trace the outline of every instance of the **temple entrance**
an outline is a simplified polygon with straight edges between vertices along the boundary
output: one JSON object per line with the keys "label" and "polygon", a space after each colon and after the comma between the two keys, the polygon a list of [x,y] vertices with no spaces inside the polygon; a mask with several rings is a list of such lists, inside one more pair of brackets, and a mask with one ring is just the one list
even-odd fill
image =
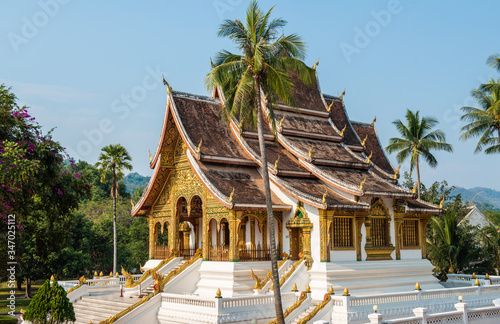
{"label": "temple entrance", "polygon": [[293,260],[297,260],[300,258],[299,254],[304,251],[303,250],[303,230],[300,228],[292,228],[290,232],[290,259]]}
{"label": "temple entrance", "polygon": [[179,255],[187,259],[193,257],[197,249],[201,247],[203,219],[203,212],[202,199],[198,196],[193,196],[188,209],[188,202],[184,197],[180,197],[177,203],[177,218],[179,222],[178,231],[178,243],[177,243]]}
{"label": "temple entrance", "polygon": [[154,259],[163,259],[167,258],[170,254],[170,250],[168,246],[168,221],[163,224],[161,222],[157,222],[155,225],[154,232],[155,240]]}

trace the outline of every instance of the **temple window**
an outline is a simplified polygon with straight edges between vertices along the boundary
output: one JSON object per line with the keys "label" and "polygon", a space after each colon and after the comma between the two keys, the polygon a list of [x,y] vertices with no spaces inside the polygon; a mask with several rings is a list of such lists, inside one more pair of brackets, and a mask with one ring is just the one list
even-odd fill
{"label": "temple window", "polygon": [[385,217],[384,218],[374,217],[372,219],[372,225],[371,231],[372,239],[372,243],[374,247],[382,247],[390,245],[389,236],[389,232],[388,234],[389,227],[388,225],[389,219]]}
{"label": "temple window", "polygon": [[403,247],[418,247],[419,245],[419,237],[418,224],[418,220],[414,220],[406,219],[403,221],[402,230],[402,243]]}
{"label": "temple window", "polygon": [[334,249],[350,248],[354,247],[353,230],[353,217],[335,217],[333,220],[330,231],[331,243],[331,248]]}

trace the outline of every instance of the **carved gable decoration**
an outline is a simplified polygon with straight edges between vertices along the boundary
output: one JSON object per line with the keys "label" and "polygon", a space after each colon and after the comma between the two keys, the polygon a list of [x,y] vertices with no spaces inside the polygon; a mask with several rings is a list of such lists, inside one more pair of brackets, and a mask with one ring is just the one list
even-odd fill
{"label": "carved gable decoration", "polygon": [[381,199],[379,198],[375,198],[372,202],[370,209],[370,216],[374,216],[389,217],[390,215],[388,210]]}

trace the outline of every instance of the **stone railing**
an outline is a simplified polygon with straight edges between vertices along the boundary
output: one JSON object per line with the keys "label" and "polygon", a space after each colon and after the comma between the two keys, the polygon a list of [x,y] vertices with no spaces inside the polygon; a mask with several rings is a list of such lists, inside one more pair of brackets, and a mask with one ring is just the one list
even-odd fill
{"label": "stone railing", "polygon": [[[308,293],[304,291],[303,291],[300,296],[298,300],[294,302],[294,304],[288,308],[287,308],[283,314],[283,315],[285,319],[292,313],[300,307],[307,299],[308,301]],[[268,324],[277,324],[277,320],[275,317],[275,319],[269,322]]]}
{"label": "stone railing", "polygon": [[318,304],[310,313],[300,320],[299,320],[297,324],[304,324],[308,323],[312,320],[313,320],[315,316],[329,304],[331,300],[331,295],[327,293],[327,294],[324,295],[323,301]]}
{"label": "stone railing", "polygon": [[85,284],[90,287],[113,286],[119,286],[120,282],[120,279],[115,277],[106,277],[108,278],[96,279],[87,279],[83,282],[79,280],[74,280],[62,281],[58,282],[66,291],[68,293],[72,292],[80,287]]}
{"label": "stone railing", "polygon": [[[164,293],[162,295],[162,304],[159,313],[159,319],[164,318],[173,318],[180,319],[184,321],[212,323],[237,322],[251,321],[253,319],[267,319],[275,316],[274,299],[273,295],[254,295],[250,296],[225,298],[193,296]],[[295,293],[286,293],[282,295],[282,305],[287,308],[297,301],[297,297]]]}
{"label": "stone railing", "polygon": [[128,273],[122,268],[122,273],[126,278],[125,282],[126,286],[126,288],[131,288],[135,287],[143,282],[154,274],[156,274],[162,267],[166,265],[171,261],[176,258],[176,252],[178,252],[174,249],[171,253],[169,257],[163,260],[154,268],[150,269],[146,271],[141,275],[139,279],[137,279],[133,276]]}
{"label": "stone railing", "polygon": [[[305,257],[301,257],[299,260],[294,263],[293,264],[289,270],[280,277],[280,287],[282,287],[285,282],[293,275],[296,270],[296,269],[300,269],[302,265],[305,265]],[[270,289],[273,290],[272,283]]]}
{"label": "stone railing", "polygon": [[[133,277],[134,281],[135,281],[141,278],[143,274],[132,274],[131,276]],[[125,283],[127,278],[126,276],[121,275],[117,278],[119,278],[120,283]]]}
{"label": "stone railing", "polygon": [[[272,275],[270,271],[269,271],[267,276],[261,281],[256,280],[256,285],[254,286],[254,290],[255,294],[262,294],[267,292],[270,288],[272,284]],[[289,260],[289,255],[285,253],[283,259],[279,262],[278,263],[278,271],[281,278],[285,273],[286,268],[287,268],[290,261]]]}
{"label": "stone railing", "polygon": [[459,282],[469,283],[472,285],[474,285],[476,277],[478,279],[481,285],[486,285],[491,284],[493,285],[500,284],[500,276],[490,276],[482,275],[460,274],[447,274],[448,280],[446,281],[451,282]]}

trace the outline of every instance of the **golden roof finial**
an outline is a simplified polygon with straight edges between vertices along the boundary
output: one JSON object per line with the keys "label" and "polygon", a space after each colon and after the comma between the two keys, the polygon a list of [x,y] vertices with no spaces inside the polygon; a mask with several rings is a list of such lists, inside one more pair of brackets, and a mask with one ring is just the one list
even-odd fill
{"label": "golden roof finial", "polygon": [[345,92],[345,87],[342,93],[339,98],[339,99],[343,101],[343,95],[344,97],[346,90]]}
{"label": "golden roof finial", "polygon": [[168,83],[165,79],[162,73],[163,83],[163,84],[167,86],[167,94],[171,94],[172,93],[172,89]]}
{"label": "golden roof finial", "polygon": [[372,155],[373,155],[373,153],[372,151],[365,162],[368,164],[370,163]]}
{"label": "golden roof finial", "polygon": [[421,290],[419,282],[416,282],[415,286],[415,290]]}
{"label": "golden roof finial", "polygon": [[342,129],[339,135],[342,137],[344,136],[344,133],[346,129],[347,125],[346,123],[343,129]]}
{"label": "golden roof finial", "polygon": [[366,141],[368,137],[368,135],[366,135],[361,144],[363,146],[365,146]]}
{"label": "golden roof finial", "polygon": [[283,122],[285,118],[285,116],[283,116],[278,125],[280,127],[282,127]]}
{"label": "golden roof finial", "polygon": [[322,198],[322,203],[326,203],[326,197],[328,192],[326,188]]}
{"label": "golden roof finial", "polygon": [[375,116],[371,124],[372,127],[374,127],[376,120],[376,116]]}
{"label": "golden roof finial", "polygon": [[359,188],[357,189],[361,191],[363,190],[364,183],[365,185],[367,178],[366,174],[365,176],[361,183],[360,184]]}
{"label": "golden roof finial", "polygon": [[274,164],[274,169],[277,170],[279,159],[280,161],[280,157],[279,155]]}
{"label": "golden roof finial", "polygon": [[55,279],[53,274],[50,279],[50,281],[54,281]]}
{"label": "golden roof finial", "polygon": [[310,149],[308,153],[308,157],[311,158],[312,157],[312,153],[314,146],[315,145],[311,145]]}
{"label": "golden roof finial", "polygon": [[306,292],[309,293],[311,292],[311,289],[309,285],[306,285]]}
{"label": "golden roof finial", "polygon": [[334,295],[334,290],[332,286],[330,284],[329,290],[328,288],[328,292],[330,295]]}
{"label": "golden roof finial", "polygon": [[215,298],[222,298],[221,291],[219,287],[216,292],[216,294]]}
{"label": "golden roof finial", "polygon": [[200,154],[201,150],[202,143],[203,139],[201,137],[201,139],[198,146],[196,150],[196,153]]}
{"label": "golden roof finial", "polygon": [[235,190],[234,186],[233,189],[231,193],[230,194],[228,201],[231,202],[233,201],[233,197]]}
{"label": "golden roof finial", "polygon": [[149,157],[150,161],[150,165],[152,162],[152,156],[150,152],[150,150],[148,150]]}
{"label": "golden roof finial", "polygon": [[297,292],[298,291],[296,283],[294,283],[292,288],[292,292]]}
{"label": "golden roof finial", "polygon": [[445,202],[445,195],[443,195],[442,200],[440,202],[439,207],[440,209],[443,208],[444,200]]}
{"label": "golden roof finial", "polygon": [[347,287],[345,287],[343,292],[343,296],[350,296],[349,291]]}
{"label": "golden roof finial", "polygon": [[397,180],[400,170],[401,165],[400,163],[398,167],[395,171],[393,178],[395,180]]}
{"label": "golden roof finial", "polygon": [[331,109],[333,106],[335,102],[336,101],[332,101],[328,107],[327,110],[329,113],[331,110]]}
{"label": "golden roof finial", "polygon": [[416,189],[418,184],[418,182],[416,182],[412,189],[412,193],[416,193]]}
{"label": "golden roof finial", "polygon": [[316,63],[313,64],[312,69],[315,70],[316,70],[316,69],[319,64],[319,58]]}

